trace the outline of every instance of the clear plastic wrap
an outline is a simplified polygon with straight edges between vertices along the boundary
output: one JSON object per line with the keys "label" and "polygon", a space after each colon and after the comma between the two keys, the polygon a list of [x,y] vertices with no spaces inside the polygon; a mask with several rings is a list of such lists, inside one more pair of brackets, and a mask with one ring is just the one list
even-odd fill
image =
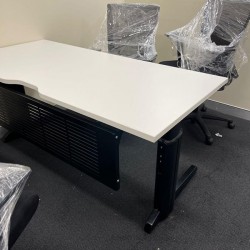
{"label": "clear plastic wrap", "polygon": [[158,25],[160,8],[158,5],[140,4],[107,4],[107,12],[99,34],[92,47],[93,49],[118,55],[120,55],[136,59],[148,61],[152,61],[156,58],[157,54],[155,46],[155,37]]}
{"label": "clear plastic wrap", "polygon": [[232,79],[238,77],[237,71],[243,64],[247,62],[247,57],[242,45],[247,32],[247,27],[250,16],[250,0],[208,0],[193,20],[183,27],[166,34],[171,40],[178,52],[180,65],[183,68],[228,77],[229,79],[228,83],[230,83]]}
{"label": "clear plastic wrap", "polygon": [[11,216],[17,201],[19,198],[25,184],[31,171],[30,168],[23,166],[19,165],[11,164],[0,163],[0,250],[7,250],[8,248],[9,230],[10,226],[10,222]]}

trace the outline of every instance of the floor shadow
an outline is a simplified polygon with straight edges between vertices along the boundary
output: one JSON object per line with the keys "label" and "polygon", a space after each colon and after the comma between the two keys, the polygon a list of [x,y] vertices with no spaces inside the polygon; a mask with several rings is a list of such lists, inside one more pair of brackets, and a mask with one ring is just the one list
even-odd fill
{"label": "floor shadow", "polygon": [[[142,169],[145,178],[138,178],[141,179],[145,179],[143,181],[137,180],[136,175],[131,175],[131,169],[127,172],[122,163],[120,164],[121,172],[121,189],[117,192],[91,178],[72,166],[64,162],[56,157],[23,139],[19,138],[10,142],[7,144],[0,143],[0,148],[4,146],[6,152],[0,152],[1,162],[5,162],[28,165],[35,171],[37,167],[29,165],[31,161],[34,165],[38,164],[62,177],[67,182],[69,182],[82,192],[89,195],[114,210],[119,214],[138,224],[142,227],[153,207],[153,197],[154,185],[152,175],[149,181],[147,181],[147,173],[144,173],[146,169]],[[152,173],[154,173],[154,166],[152,166]],[[126,138],[126,144],[130,144],[129,143]]]}

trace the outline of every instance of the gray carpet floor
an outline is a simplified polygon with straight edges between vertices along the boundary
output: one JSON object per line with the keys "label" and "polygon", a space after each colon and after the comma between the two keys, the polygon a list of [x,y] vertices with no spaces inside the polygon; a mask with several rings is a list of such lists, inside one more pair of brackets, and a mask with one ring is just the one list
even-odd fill
{"label": "gray carpet floor", "polygon": [[31,222],[15,244],[12,250],[69,250],[96,250],[126,249],[133,250],[194,249],[226,249],[250,249],[250,122],[235,118],[236,126],[234,130],[228,129],[224,123],[211,121],[207,122],[213,134],[219,132],[223,137],[215,137],[214,145],[208,146],[203,143],[203,136],[197,126],[185,121],[180,164],[180,172],[184,171],[189,165],[193,164],[199,166],[197,174],[177,200],[173,212],[168,219],[158,225],[151,235],[144,233],[143,229],[145,221],[152,209],[153,204],[156,152],[156,145],[127,134],[123,135],[120,147],[120,161],[121,187],[120,191],[114,191],[46,152],[20,138],[6,144],[0,143],[0,161],[23,164],[31,167],[33,171],[25,188],[39,194],[41,200],[39,207]]}

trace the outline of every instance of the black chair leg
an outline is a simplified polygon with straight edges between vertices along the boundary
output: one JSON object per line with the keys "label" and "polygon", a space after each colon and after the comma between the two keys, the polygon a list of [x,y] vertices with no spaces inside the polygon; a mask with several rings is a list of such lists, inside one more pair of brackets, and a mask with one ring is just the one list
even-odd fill
{"label": "black chair leg", "polygon": [[207,109],[205,105],[203,104],[202,104],[187,117],[186,120],[192,120],[190,121],[195,122],[198,124],[205,136],[205,143],[208,145],[212,145],[213,143],[213,139],[212,135],[207,126],[204,119],[208,119],[220,121],[227,122],[228,129],[229,128],[231,129],[235,128],[235,124],[234,124],[233,120],[222,117],[219,114],[218,116],[214,115],[207,114]]}
{"label": "black chair leg", "polygon": [[202,118],[202,117],[197,116],[196,119],[196,121],[199,126],[203,132],[205,136],[205,141],[207,145],[212,145],[213,143],[213,139],[212,135],[207,126],[205,123],[205,122]]}
{"label": "black chair leg", "polygon": [[208,145],[212,145],[213,143],[213,139],[212,135],[207,126],[202,118],[202,112],[203,114],[206,110],[206,108],[204,104],[202,104],[189,115],[184,119],[186,120],[190,120],[194,123],[197,123],[201,129],[203,133],[205,136],[205,143]]}
{"label": "black chair leg", "polygon": [[235,128],[235,124],[234,124],[233,120],[217,116],[208,114],[202,114],[202,118],[207,119],[209,119],[214,120],[227,122],[228,128],[232,129]]}
{"label": "black chair leg", "polygon": [[35,212],[38,206],[39,202],[39,196],[35,194],[32,194],[28,192],[24,192],[20,197],[14,209],[13,213],[11,217],[10,229],[9,240],[9,249],[13,246],[16,241],[27,225],[31,219]]}

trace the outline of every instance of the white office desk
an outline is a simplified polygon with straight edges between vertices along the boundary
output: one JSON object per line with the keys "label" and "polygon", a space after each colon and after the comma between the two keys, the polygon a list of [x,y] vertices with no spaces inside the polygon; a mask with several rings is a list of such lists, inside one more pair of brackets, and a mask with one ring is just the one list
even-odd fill
{"label": "white office desk", "polygon": [[[174,200],[196,172],[195,165],[188,169],[181,179],[177,183],[177,176],[180,146],[181,130],[179,122],[227,82],[227,78],[220,77],[131,59],[49,41],[44,40],[15,46],[0,48],[0,82],[7,84],[20,84],[37,91],[42,100],[55,104],[76,112],[74,117],[67,111],[62,111],[9,89],[14,86],[0,85],[0,96],[4,99],[0,101],[0,106],[3,110],[0,114],[0,122],[11,129],[18,130],[20,134],[47,149],[57,155],[60,150],[60,157],[79,168],[79,163],[85,166],[84,171],[100,181],[115,189],[119,189],[119,148],[120,130],[127,132],[153,142],[158,142],[154,204],[154,209],[149,217],[145,226],[145,231],[151,232],[159,220],[166,218],[174,207]],[[85,124],[82,120],[83,116],[93,118],[94,124],[88,120]],[[113,127],[101,125],[99,121]]]}
{"label": "white office desk", "polygon": [[0,48],[0,82],[22,84],[33,89],[37,90],[42,99],[46,100],[77,112],[147,140],[155,142],[227,82],[226,78],[155,64],[95,51],[49,41],[44,40],[8,47]]}

